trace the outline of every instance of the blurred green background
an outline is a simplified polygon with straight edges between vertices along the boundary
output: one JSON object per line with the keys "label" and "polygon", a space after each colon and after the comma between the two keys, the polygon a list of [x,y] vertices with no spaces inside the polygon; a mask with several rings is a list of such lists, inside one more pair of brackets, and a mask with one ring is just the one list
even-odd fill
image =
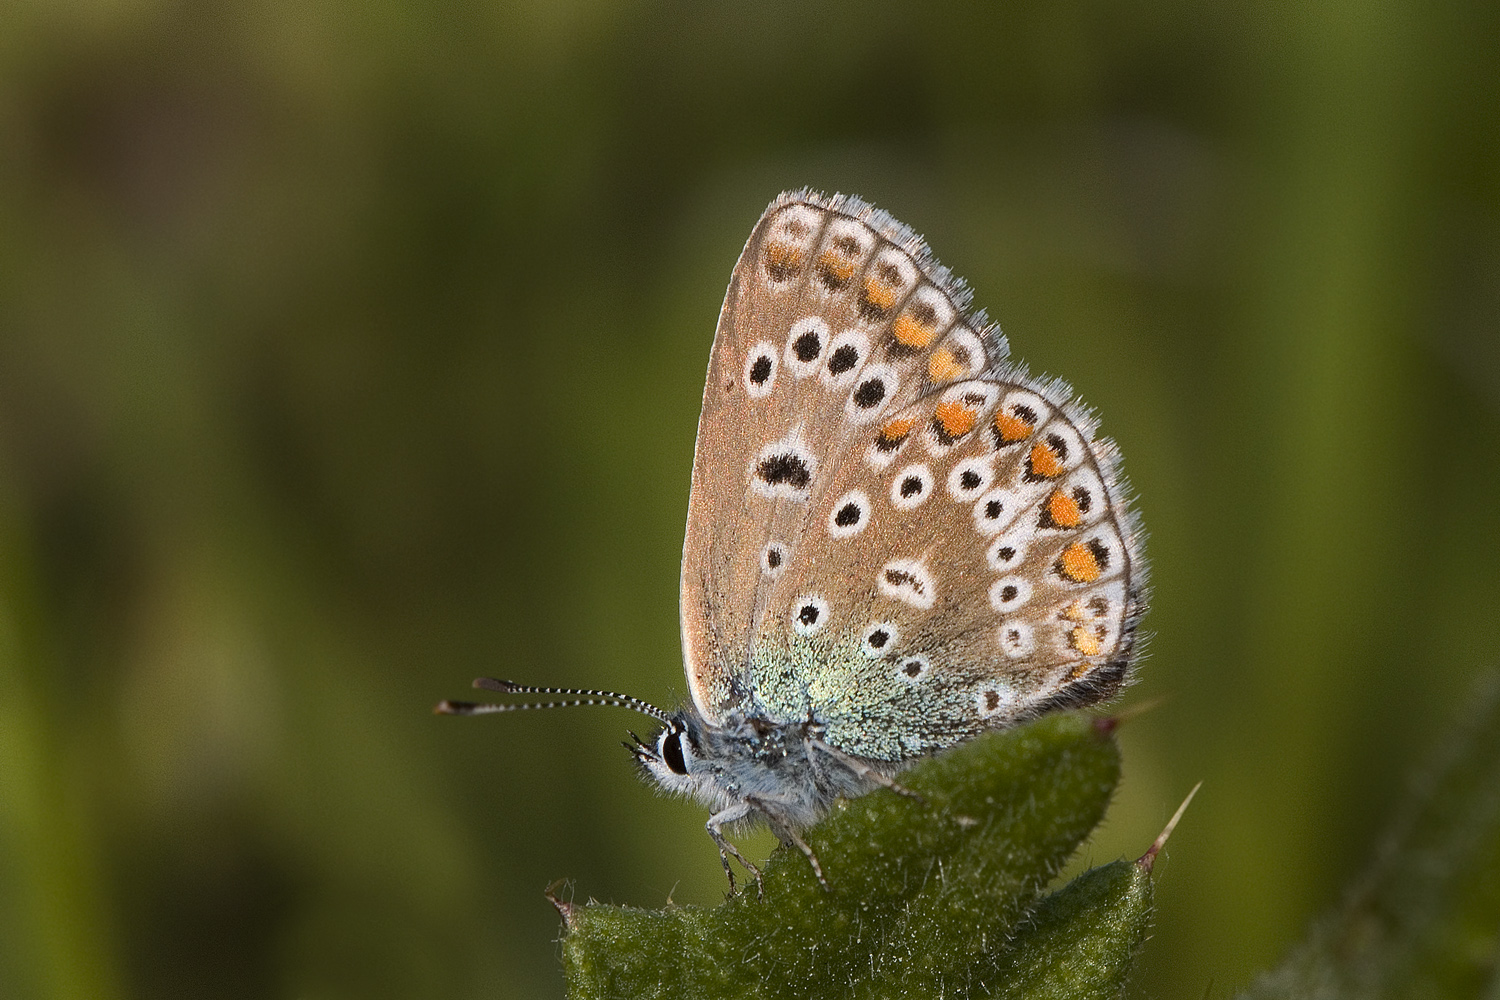
{"label": "blurred green background", "polygon": [[779,190],[806,185],[864,195],[923,233],[1036,369],[1068,377],[1121,444],[1149,532],[1155,589],[1148,660],[1124,704],[1170,699],[1125,728],[1126,783],[1085,861],[1139,855],[1194,781],[1206,782],[1159,869],[1159,919],[1134,983],[1140,997],[1227,997],[1278,956],[1362,865],[1404,780],[1441,735],[1500,643],[1500,139],[1499,6],[1488,3],[1157,4],[609,4],[22,3],[0,22],[0,995],[7,997],[559,997],[558,920],[542,889],[563,876],[577,897],[647,905],[718,900],[725,886],[699,807],[655,798],[617,744],[641,718],[607,709],[475,720],[430,715],[478,674],[624,690],[666,704],[682,698],[676,578],[696,420],[711,335],[730,269],[756,217]]}

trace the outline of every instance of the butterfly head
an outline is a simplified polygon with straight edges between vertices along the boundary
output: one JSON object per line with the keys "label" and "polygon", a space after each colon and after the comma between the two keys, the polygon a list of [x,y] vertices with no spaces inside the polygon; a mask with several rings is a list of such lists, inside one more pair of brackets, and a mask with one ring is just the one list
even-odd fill
{"label": "butterfly head", "polygon": [[680,711],[669,718],[651,741],[644,741],[634,733],[630,733],[634,742],[624,744],[632,752],[644,775],[668,792],[698,798],[706,782],[711,782],[710,772],[702,741],[702,727],[688,711]]}

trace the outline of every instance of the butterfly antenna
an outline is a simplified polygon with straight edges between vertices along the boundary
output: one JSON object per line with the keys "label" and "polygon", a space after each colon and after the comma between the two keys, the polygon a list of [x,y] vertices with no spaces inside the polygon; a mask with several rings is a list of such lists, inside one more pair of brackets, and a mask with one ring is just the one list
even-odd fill
{"label": "butterfly antenna", "polygon": [[478,678],[472,683],[475,688],[506,694],[572,696],[567,700],[521,703],[484,703],[444,700],[435,707],[435,714],[464,715],[475,715],[527,710],[561,708],[594,705],[625,707],[651,717],[665,724],[670,723],[671,717],[666,711],[639,699],[611,691],[522,685],[509,681],[490,678]]}

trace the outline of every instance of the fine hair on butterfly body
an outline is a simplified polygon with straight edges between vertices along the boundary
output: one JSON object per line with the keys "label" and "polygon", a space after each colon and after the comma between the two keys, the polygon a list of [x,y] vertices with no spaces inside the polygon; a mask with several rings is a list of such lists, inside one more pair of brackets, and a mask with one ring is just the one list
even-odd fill
{"label": "fine hair on butterfly body", "polygon": [[517,704],[441,703],[440,713],[471,714],[581,704],[608,704],[635,709],[663,723],[654,739],[626,745],[660,788],[696,799],[713,811],[706,825],[733,886],[732,856],[759,880],[760,872],[725,838],[725,827],[763,819],[783,842],[799,847],[826,888],[822,865],[800,834],[836,801],[883,785],[907,793],[891,777],[919,758],[1057,709],[1087,706],[1112,697],[1129,681],[1147,580],[1141,533],[1111,440],[1096,437],[1096,421],[1062,381],[1035,378],[1009,358],[1006,340],[912,230],[858,198],[801,190],[775,198],[755,227],[732,274],[712,348],[697,440],[683,560],[681,605],[684,661],[692,700],[674,714],[616,693],[479,681],[475,685],[504,693],[568,695],[570,701]]}

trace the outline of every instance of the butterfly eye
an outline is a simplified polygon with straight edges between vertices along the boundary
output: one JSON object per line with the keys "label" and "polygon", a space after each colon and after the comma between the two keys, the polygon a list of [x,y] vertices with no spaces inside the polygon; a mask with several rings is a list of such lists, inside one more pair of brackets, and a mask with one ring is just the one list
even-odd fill
{"label": "butterfly eye", "polygon": [[658,755],[669,770],[678,775],[685,775],[689,772],[683,744],[685,734],[681,729],[669,728],[663,731],[658,743]]}

